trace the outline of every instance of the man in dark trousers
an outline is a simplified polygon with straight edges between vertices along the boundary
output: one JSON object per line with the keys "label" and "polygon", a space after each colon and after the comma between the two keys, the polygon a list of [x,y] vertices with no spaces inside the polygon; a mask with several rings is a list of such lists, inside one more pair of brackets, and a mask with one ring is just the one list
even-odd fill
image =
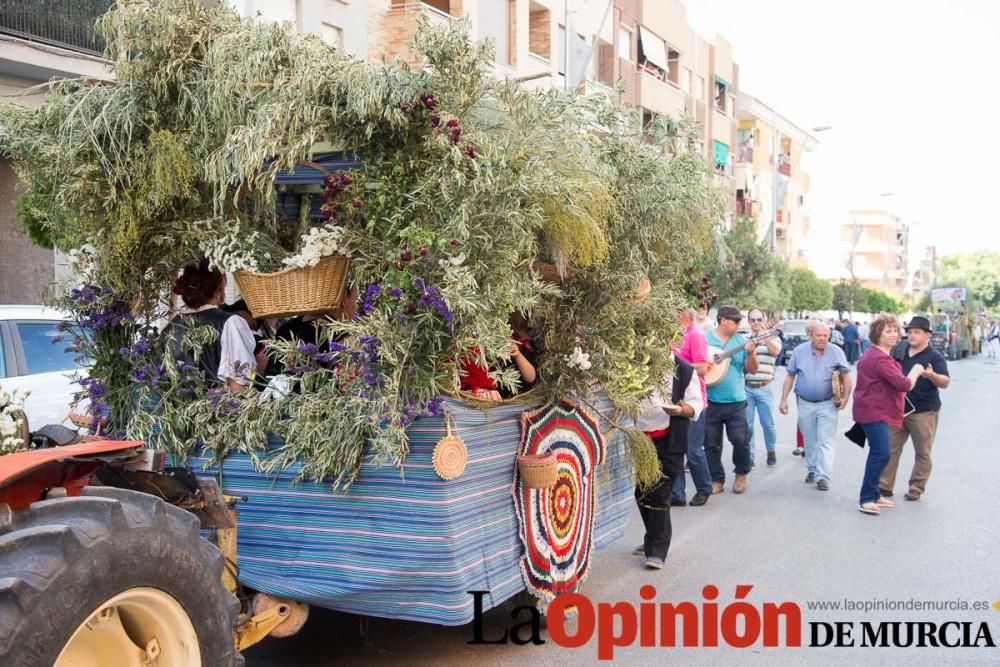
{"label": "man in dark trousers", "polygon": [[916,501],[923,495],[931,470],[931,452],[936,433],[941,402],[939,391],[950,386],[950,378],[946,360],[930,343],[932,331],[929,319],[923,316],[914,316],[906,327],[907,339],[893,347],[892,355],[901,364],[904,375],[919,363],[925,370],[907,395],[904,404],[903,428],[890,427],[890,458],[880,479],[879,485],[882,496],[891,498],[903,446],[908,439],[912,439],[915,456],[914,466],[910,475],[908,491],[904,495],[905,500]]}
{"label": "man in dark trousers", "polygon": [[[692,366],[674,355],[675,369],[671,387],[656,391],[642,403],[642,410],[636,422],[637,427],[651,437],[656,448],[663,477],[650,489],[643,493],[637,487],[635,495],[645,529],[644,543],[635,549],[634,554],[645,556],[644,564],[647,569],[656,570],[661,569],[667,556],[672,536],[670,513],[671,492],[675,481],[683,472],[683,458],[688,446],[688,426],[690,420],[697,420],[703,409],[700,381]],[[669,400],[664,399],[668,390]]]}

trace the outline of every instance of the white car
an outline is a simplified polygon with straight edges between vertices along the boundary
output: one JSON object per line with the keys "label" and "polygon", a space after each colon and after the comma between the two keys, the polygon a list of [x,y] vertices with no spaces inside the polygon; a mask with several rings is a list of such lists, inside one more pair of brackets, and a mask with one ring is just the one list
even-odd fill
{"label": "white car", "polygon": [[87,372],[75,362],[77,354],[65,351],[71,342],[55,342],[62,334],[57,327],[66,315],[53,309],[40,306],[0,306],[0,385],[8,391],[31,392],[24,404],[30,430],[35,430],[47,424],[61,424],[67,419],[75,395],[80,389],[74,378]]}

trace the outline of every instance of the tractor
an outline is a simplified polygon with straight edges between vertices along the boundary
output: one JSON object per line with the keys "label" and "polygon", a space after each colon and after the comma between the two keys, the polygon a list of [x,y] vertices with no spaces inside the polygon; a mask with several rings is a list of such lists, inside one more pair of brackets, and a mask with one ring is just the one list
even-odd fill
{"label": "tractor", "polygon": [[300,629],[308,614],[307,605],[259,594],[252,596],[238,585],[236,574],[236,498],[223,497],[214,479],[197,478],[185,468],[164,468],[162,457],[139,442],[99,440],[26,451],[0,457],[0,664],[10,667],[67,666],[175,667],[243,665],[240,651],[267,636],[288,636]]}

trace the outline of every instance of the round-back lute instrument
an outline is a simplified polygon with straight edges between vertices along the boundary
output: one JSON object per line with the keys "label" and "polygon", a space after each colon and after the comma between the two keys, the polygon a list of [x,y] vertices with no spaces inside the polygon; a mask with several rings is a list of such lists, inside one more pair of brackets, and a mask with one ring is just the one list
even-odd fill
{"label": "round-back lute instrument", "polygon": [[714,386],[722,382],[728,371],[731,363],[731,358],[745,349],[745,343],[751,342],[756,345],[778,335],[776,327],[780,320],[773,318],[768,322],[766,329],[745,339],[743,345],[734,346],[724,350],[714,346],[708,345],[708,358],[712,365],[704,377],[706,386]]}

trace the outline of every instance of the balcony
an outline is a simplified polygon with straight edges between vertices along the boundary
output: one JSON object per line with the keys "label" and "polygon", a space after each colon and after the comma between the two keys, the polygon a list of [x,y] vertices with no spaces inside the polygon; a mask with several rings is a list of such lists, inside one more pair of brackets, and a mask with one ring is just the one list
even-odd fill
{"label": "balcony", "polygon": [[737,151],[737,163],[753,164],[753,145],[749,143],[738,144]]}
{"label": "balcony", "polygon": [[686,95],[679,87],[669,82],[661,80],[654,75],[642,70],[635,72],[638,103],[642,107],[651,111],[676,117],[681,115],[686,109]]}
{"label": "balcony", "polygon": [[102,53],[104,46],[104,40],[95,35],[94,28],[96,20],[109,10],[115,0],[6,0],[0,4],[0,33],[35,42],[43,43],[71,50],[94,54]]}
{"label": "balcony", "polygon": [[779,154],[778,161],[778,173],[790,177],[791,175],[791,161],[790,156],[783,154]]}
{"label": "balcony", "polygon": [[736,199],[736,213],[739,215],[752,217],[754,212],[753,201],[749,199]]}

